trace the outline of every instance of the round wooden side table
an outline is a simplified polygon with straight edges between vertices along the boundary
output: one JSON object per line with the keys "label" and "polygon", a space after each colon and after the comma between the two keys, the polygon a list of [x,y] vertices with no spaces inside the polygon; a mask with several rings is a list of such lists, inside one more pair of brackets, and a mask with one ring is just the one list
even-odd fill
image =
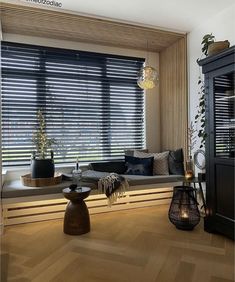
{"label": "round wooden side table", "polygon": [[88,209],[84,200],[86,198],[90,195],[91,188],[87,187],[80,187],[73,191],[69,188],[63,189],[63,194],[66,199],[70,200],[70,201],[67,205],[64,218],[64,232],[65,234],[74,235],[79,235],[84,234],[90,231],[90,219]]}

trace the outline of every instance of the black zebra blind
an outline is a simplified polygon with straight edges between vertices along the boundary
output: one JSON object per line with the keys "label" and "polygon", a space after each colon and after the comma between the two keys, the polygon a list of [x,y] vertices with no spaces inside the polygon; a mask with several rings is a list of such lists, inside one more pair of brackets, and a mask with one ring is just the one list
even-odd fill
{"label": "black zebra blind", "polygon": [[144,60],[139,58],[128,57],[60,49],[21,44],[2,42],[2,60],[1,65],[2,69],[2,158],[4,166],[29,164],[31,155],[34,148],[31,141],[33,132],[37,124],[36,115],[38,109],[42,109],[46,120],[48,137],[55,138],[59,142],[55,154],[55,163],[73,163],[79,155],[80,161],[90,161],[116,159],[121,159],[125,149],[132,148],[141,149],[144,145],[144,102],[143,91],[136,85],[137,73],[143,64]]}
{"label": "black zebra blind", "polygon": [[235,94],[234,90],[235,78],[235,72],[232,73],[229,73],[225,75],[219,76],[214,78],[215,102],[214,107],[215,105],[215,146],[216,156],[222,158],[235,158]]}

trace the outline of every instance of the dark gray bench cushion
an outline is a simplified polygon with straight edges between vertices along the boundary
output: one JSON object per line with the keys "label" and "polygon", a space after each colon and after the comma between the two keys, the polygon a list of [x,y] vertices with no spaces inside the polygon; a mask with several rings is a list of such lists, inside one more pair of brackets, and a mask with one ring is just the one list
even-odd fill
{"label": "dark gray bench cushion", "polygon": [[[126,178],[130,186],[146,185],[151,184],[167,183],[174,182],[179,182],[183,180],[183,179],[182,175],[166,175],[152,176],[132,175],[123,175],[125,174],[121,175]],[[88,170],[83,173],[83,177],[84,181],[97,181],[102,177],[109,175],[109,173],[107,172],[103,172],[91,170]]]}
{"label": "dark gray bench cushion", "polygon": [[130,175],[122,175],[127,179],[130,186],[146,185],[155,184],[165,183],[178,182],[182,181],[183,178],[182,175],[166,175],[152,176],[148,176]]}
{"label": "dark gray bench cushion", "polygon": [[[34,187],[23,186],[20,180],[16,180],[14,181],[6,182],[3,187],[2,194],[2,198],[13,198],[17,197],[34,196],[44,195],[62,193],[62,189],[69,187],[69,185],[73,182],[69,181],[63,181],[63,182],[59,184],[54,186]],[[95,189],[97,188],[97,184],[91,181],[92,182],[86,183],[88,182],[81,182],[82,186],[87,186],[91,188],[91,189]]]}

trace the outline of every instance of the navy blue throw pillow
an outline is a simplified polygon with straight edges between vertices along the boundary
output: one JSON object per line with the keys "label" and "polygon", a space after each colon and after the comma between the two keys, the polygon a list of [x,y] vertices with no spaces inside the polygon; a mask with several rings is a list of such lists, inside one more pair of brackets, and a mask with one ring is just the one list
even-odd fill
{"label": "navy blue throw pillow", "polygon": [[139,175],[152,176],[153,174],[153,165],[154,157],[145,158],[141,158],[129,156],[125,156],[125,160],[126,170],[125,174],[134,175]]}

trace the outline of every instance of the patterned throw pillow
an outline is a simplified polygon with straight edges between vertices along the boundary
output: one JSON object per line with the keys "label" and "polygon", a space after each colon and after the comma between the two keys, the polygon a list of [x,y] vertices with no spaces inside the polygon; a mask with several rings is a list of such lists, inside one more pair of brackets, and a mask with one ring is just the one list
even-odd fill
{"label": "patterned throw pillow", "polygon": [[139,175],[152,176],[153,174],[153,162],[154,158],[153,157],[145,158],[141,158],[129,156],[125,156],[125,160],[126,170],[125,174],[134,175]]}
{"label": "patterned throw pillow", "polygon": [[137,151],[135,151],[134,154],[135,157],[144,158],[154,157],[153,170],[153,175],[169,175],[169,171],[168,160],[169,151],[167,151],[160,153],[145,153]]}
{"label": "patterned throw pillow", "polygon": [[125,155],[128,156],[134,156],[134,152],[137,151],[141,152],[148,153],[148,149],[137,149],[139,150],[135,149],[126,149],[128,150],[124,150]]}

